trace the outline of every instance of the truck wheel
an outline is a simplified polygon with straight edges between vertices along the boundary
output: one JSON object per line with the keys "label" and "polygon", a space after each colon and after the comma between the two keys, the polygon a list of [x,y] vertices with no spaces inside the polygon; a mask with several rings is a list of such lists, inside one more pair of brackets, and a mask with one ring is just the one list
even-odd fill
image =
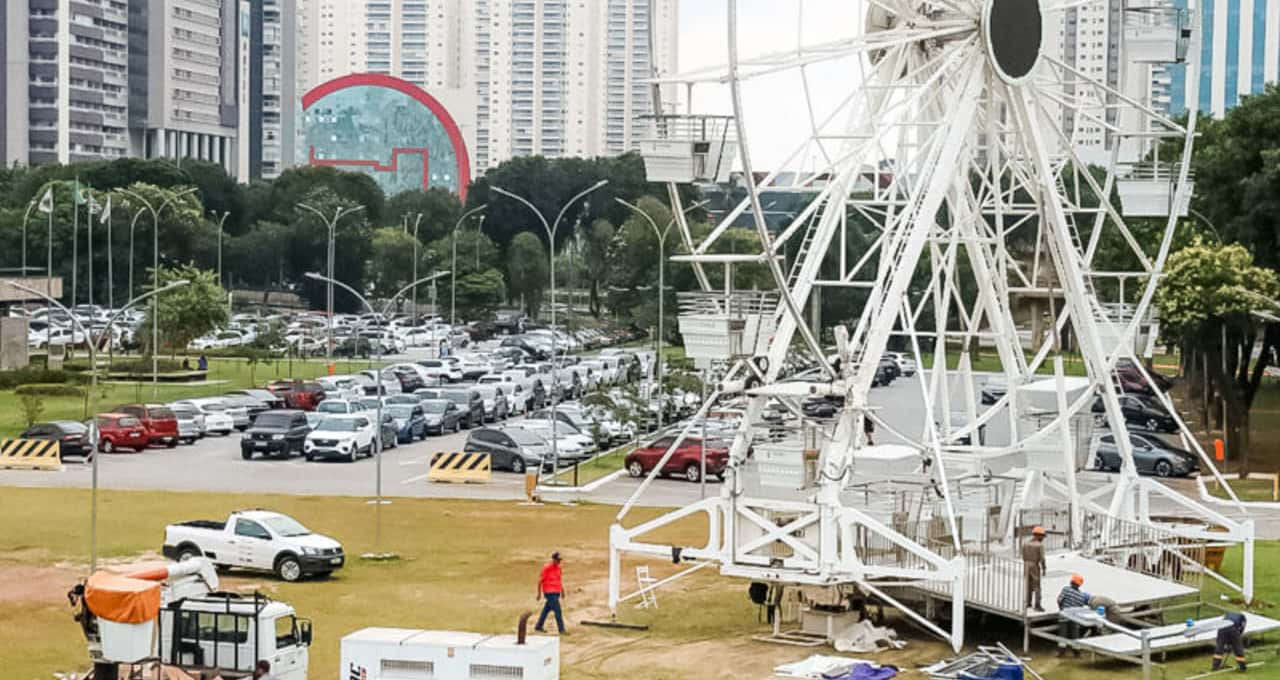
{"label": "truck wheel", "polygon": [[301,566],[297,558],[290,555],[280,558],[277,562],[275,571],[280,578],[287,582],[294,582],[300,579],[302,575]]}
{"label": "truck wheel", "polygon": [[184,562],[197,557],[202,557],[203,555],[199,548],[193,545],[188,544],[180,546],[178,551],[177,560],[179,562]]}

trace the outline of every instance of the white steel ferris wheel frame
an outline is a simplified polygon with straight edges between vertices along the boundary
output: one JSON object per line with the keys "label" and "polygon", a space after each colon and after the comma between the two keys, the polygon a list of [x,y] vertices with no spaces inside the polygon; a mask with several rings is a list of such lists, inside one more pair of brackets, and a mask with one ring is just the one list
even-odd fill
{"label": "white steel ferris wheel frame", "polygon": [[[746,59],[739,57],[737,0],[728,0],[728,65],[663,79],[691,88],[698,83],[728,84],[747,195],[702,241],[693,240],[673,182],[668,191],[688,255],[673,258],[690,263],[704,292],[712,289],[704,266],[756,261],[768,268],[780,295],[767,352],[735,362],[699,412],[702,417],[723,396],[747,395],[745,415],[731,445],[728,477],[719,494],[642,524],[625,528],[622,522],[687,434],[687,426],[619,513],[610,533],[610,609],[629,597],[621,594],[621,557],[625,553],[691,562],[691,566],[652,587],[715,564],[723,575],[778,582],[820,585],[856,583],[959,648],[964,641],[965,569],[947,466],[1047,446],[1061,448],[1065,460],[1059,472],[1027,471],[1019,503],[1027,506],[1048,495],[1068,504],[1077,537],[1083,511],[1150,525],[1153,493],[1227,533],[1192,527],[1175,530],[1183,537],[1244,545],[1243,585],[1222,580],[1252,599],[1253,521],[1229,517],[1138,475],[1112,375],[1118,359],[1134,357],[1132,341],[1147,318],[1179,218],[1189,200],[1200,35],[1193,6],[1186,123],[1175,122],[1125,93],[1123,84],[1114,88],[1041,51],[1035,71],[1014,79],[998,68],[984,23],[994,0],[932,0],[921,7],[905,0],[866,0],[869,28],[847,39],[805,45],[802,30],[795,50]],[[918,379],[925,410],[925,436],[913,442],[931,463],[957,557],[944,557],[840,498],[855,478],[865,419],[892,431],[867,400],[880,358],[893,335],[904,336],[919,363],[931,348],[934,362]],[[824,428],[815,489],[803,500],[751,497],[739,476],[752,442],[751,426],[773,400],[803,419],[795,398],[811,394],[841,395],[845,402],[833,426]],[[1112,196],[1122,169],[1121,140],[1140,143],[1179,137],[1184,145],[1173,172],[1170,210],[1154,256],[1137,240]],[[807,136],[783,164],[755,182],[742,87],[761,76],[795,72],[806,94]],[[1123,463],[1116,481],[1085,493],[1078,490],[1067,423],[1086,411],[1097,392]],[[802,311],[818,287],[863,290],[869,298],[853,329],[836,328],[839,367],[828,362]],[[1065,300],[1028,362],[1016,336],[1010,302],[1012,280],[1040,290],[1042,255],[1054,268],[1047,294]],[[952,377],[946,363],[947,338],[995,343],[1009,387],[1006,395],[981,414],[976,411],[967,352]],[[815,197],[776,237],[769,231],[760,195],[801,155],[818,159],[811,172],[792,174],[790,188],[810,190]],[[862,71],[862,82],[821,121],[811,98],[810,66],[853,57]],[[1019,389],[1051,357],[1057,389],[1057,413],[1031,433],[1018,437]],[[952,603],[950,632],[885,592],[888,587],[924,581],[946,584]],[[1069,404],[1057,338],[1068,324],[1078,340],[1091,387]],[[1102,128],[1111,145],[1103,179],[1095,178],[1074,148],[1080,120]],[[708,540],[704,546],[675,547],[643,540],[647,533],[697,515],[706,515]],[[715,240],[748,211],[763,248],[756,256],[713,255]],[[1139,270],[1110,273],[1093,266],[1101,235],[1110,229],[1130,248]],[[798,385],[779,381],[796,335],[828,380]],[[856,552],[853,532],[871,533],[911,556],[910,565],[871,564]],[[1141,293],[1125,313],[1111,314],[1095,282],[1109,278],[1139,280]],[[1005,446],[958,446],[955,442],[1003,413],[1009,418],[1012,441]],[[852,263],[845,255],[850,210],[880,228],[879,237]],[[877,159],[894,159],[894,177],[885,187],[877,177],[869,201],[849,198],[865,166]],[[1035,231],[1030,277],[1005,244],[1016,230]],[[951,377],[965,386],[966,425],[953,430],[949,417]],[[1164,394],[1156,392],[1205,467],[1226,484]],[[962,256],[978,286],[976,300],[962,300],[959,269]],[[927,290],[914,302],[908,287],[924,262],[931,273]],[[1078,8],[1106,0],[1043,0],[1046,13]],[[838,276],[823,278],[823,261],[838,246]],[[778,260],[788,242],[796,246],[789,274]],[[1077,122],[1069,132],[1052,123],[1057,109]],[[917,331],[916,324],[931,307],[935,333]],[[1076,226],[1080,214],[1093,221],[1087,245]],[[773,544],[791,552],[784,560],[760,554]],[[1089,206],[1079,198],[1082,188],[1094,195]]]}

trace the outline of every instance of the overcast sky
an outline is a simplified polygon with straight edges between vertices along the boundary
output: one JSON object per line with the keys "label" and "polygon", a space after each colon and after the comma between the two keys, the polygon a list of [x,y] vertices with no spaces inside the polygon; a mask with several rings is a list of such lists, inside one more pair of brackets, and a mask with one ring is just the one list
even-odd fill
{"label": "overcast sky", "polygon": [[[798,8],[803,6],[803,42],[810,44],[848,37],[858,33],[862,2],[850,0],[739,0],[739,57],[745,57],[795,48],[801,23]],[[804,102],[804,93],[797,72],[792,71],[763,79],[744,88],[744,107],[753,165],[756,170],[774,169],[806,135],[804,126],[808,115]],[[681,71],[727,64],[727,2],[723,0],[680,0],[679,66]],[[857,81],[849,60],[825,67],[816,67],[810,71],[810,85],[820,118],[848,95]],[[694,90],[694,110],[700,113],[731,113],[727,88],[705,85]]]}

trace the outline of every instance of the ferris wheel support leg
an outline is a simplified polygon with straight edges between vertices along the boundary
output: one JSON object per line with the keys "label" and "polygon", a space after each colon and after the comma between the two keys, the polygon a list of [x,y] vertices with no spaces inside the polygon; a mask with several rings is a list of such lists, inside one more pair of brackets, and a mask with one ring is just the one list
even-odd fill
{"label": "ferris wheel support leg", "polygon": [[610,528],[609,569],[608,598],[608,605],[611,617],[616,619],[620,593],[620,566],[621,556],[619,546],[624,539],[621,524],[613,523]]}
{"label": "ferris wheel support leg", "polygon": [[1254,588],[1254,522],[1251,518],[1242,522],[1246,535],[1243,545],[1243,557],[1242,590],[1243,598],[1248,605],[1252,603]]}

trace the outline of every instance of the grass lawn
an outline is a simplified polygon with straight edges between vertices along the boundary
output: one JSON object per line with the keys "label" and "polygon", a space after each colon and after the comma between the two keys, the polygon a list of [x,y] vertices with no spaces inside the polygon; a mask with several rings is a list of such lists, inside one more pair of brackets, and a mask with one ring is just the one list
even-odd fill
{"label": "grass lawn", "polygon": [[[578,465],[578,485],[585,485],[609,474],[621,469],[626,456],[633,448],[632,444],[627,444],[595,457],[586,463]],[[574,483],[574,468],[567,468],[556,473],[552,479],[562,483]]]}
{"label": "grass lawn", "polygon": [[[98,390],[99,413],[118,404],[142,401],[155,401],[166,402],[187,398],[220,395],[231,389],[261,387],[272,380],[289,377],[306,378],[321,376],[327,373],[323,360],[274,360],[270,363],[261,363],[251,367],[244,359],[212,358],[207,383],[186,385],[159,383],[157,396],[153,396],[152,386],[148,383],[100,383]],[[44,397],[41,420],[82,420],[88,418],[88,401],[87,397]],[[18,435],[27,425],[19,398],[12,390],[0,390],[0,437]],[[335,368],[336,373],[348,373],[370,367],[368,362],[337,360]]]}
{"label": "grass lawn", "polygon": [[[1252,478],[1240,480],[1227,480],[1232,489],[1241,501],[1261,501],[1272,502],[1280,500],[1273,496],[1274,484],[1273,479],[1256,479]],[[1205,484],[1210,494],[1218,498],[1229,499],[1230,497],[1224,488],[1211,479],[1206,479]]]}
{"label": "grass lawn", "polygon": [[[524,507],[508,502],[397,499],[383,510],[382,548],[396,551],[402,559],[384,564],[354,561],[329,580],[285,584],[267,576],[235,572],[223,581],[224,590],[260,591],[289,603],[315,622],[316,637],[311,652],[311,678],[337,678],[340,637],[361,627],[375,625],[508,632],[521,612],[535,609],[534,593],[537,571],[552,549],[564,552],[567,612],[573,635],[562,642],[563,678],[769,678],[772,666],[830,650],[777,646],[749,640],[768,629],[746,596],[746,584],[704,571],[658,591],[659,610],[638,610],[625,603],[619,609],[621,620],[650,625],[646,633],[599,630],[578,625],[581,620],[606,618],[607,529],[617,508],[593,505]],[[14,518],[0,535],[0,659],[6,679],[45,680],[54,672],[83,671],[88,657],[64,594],[86,571],[88,494],[83,490],[5,488],[0,496],[0,517]],[[351,556],[374,549],[373,507],[353,498],[102,491],[101,497],[100,551],[106,561],[117,564],[154,558],[168,521],[218,517],[235,508],[260,506],[291,513],[316,530],[340,538]],[[1133,678],[1138,672],[1130,664],[1053,661],[1046,646],[1032,648],[1033,666],[1046,678],[1072,680]],[[905,650],[876,655],[875,659],[908,668],[949,656],[949,648],[892,617],[889,621],[909,643]],[[1280,599],[1280,543],[1258,544],[1258,596],[1273,617]],[[1022,637],[1014,626],[975,618],[968,625],[970,644],[1000,639],[1012,645]],[[1166,678],[1180,678],[1208,667],[1208,650],[1173,657]],[[699,544],[706,536],[693,519],[657,538],[683,544]],[[1259,678],[1280,670],[1274,641],[1250,648],[1251,660],[1269,660]],[[670,560],[656,559],[649,565],[659,579],[672,571]],[[623,562],[624,588],[634,588],[632,559]],[[641,509],[628,518],[629,525],[652,516],[658,511]],[[1224,570],[1239,573],[1239,554],[1229,554]],[[1210,585],[1206,597],[1217,600],[1218,588]]]}

